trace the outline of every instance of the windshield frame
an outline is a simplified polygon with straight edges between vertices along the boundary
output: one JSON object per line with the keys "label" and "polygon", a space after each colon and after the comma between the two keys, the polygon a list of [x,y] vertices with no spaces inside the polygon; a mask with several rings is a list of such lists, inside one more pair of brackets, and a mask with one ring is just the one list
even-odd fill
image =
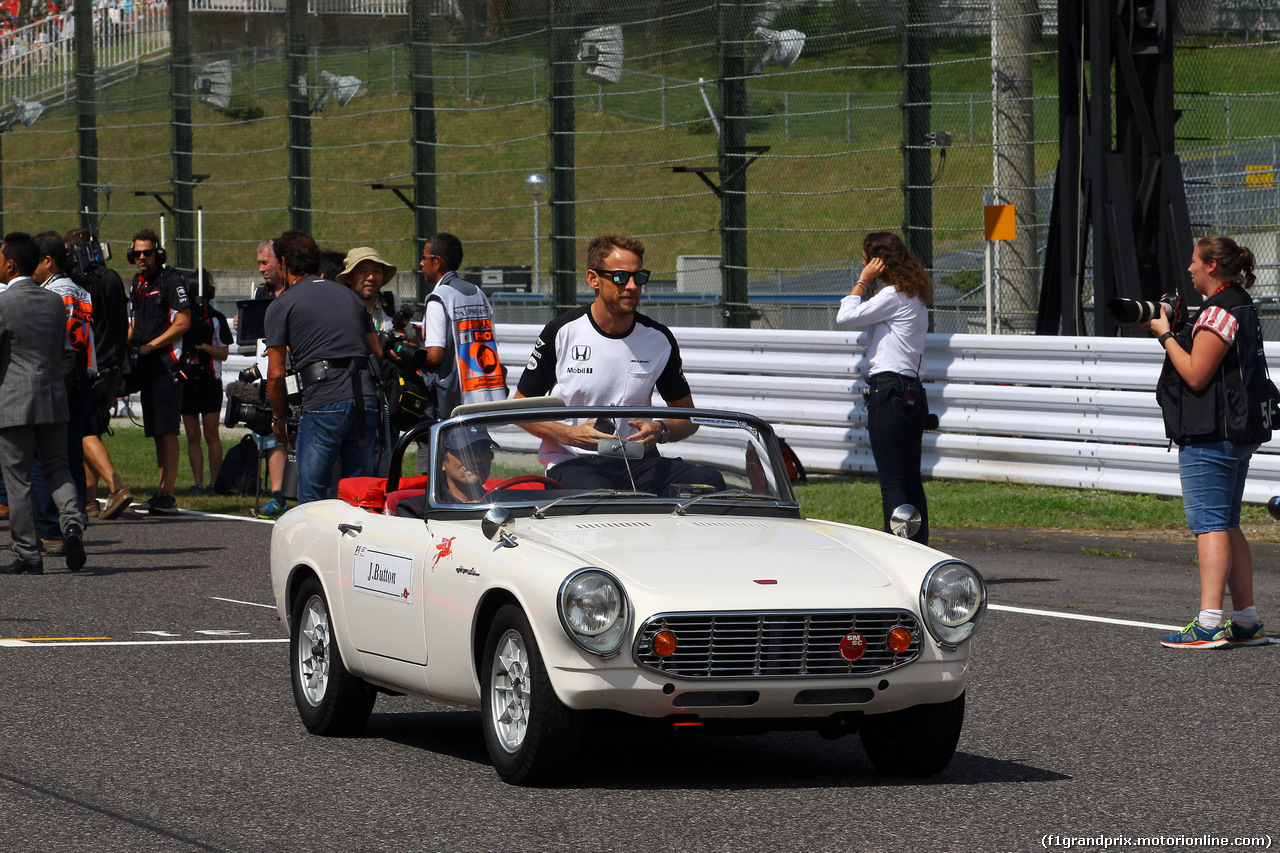
{"label": "windshield frame", "polygon": [[[521,398],[517,401],[502,401],[463,409],[464,413],[429,426],[421,424],[402,435],[391,460],[393,468],[403,461],[403,452],[412,440],[428,439],[432,472],[440,471],[443,455],[442,440],[447,431],[462,425],[482,427],[507,426],[531,421],[603,418],[615,418],[624,410],[629,420],[688,419],[714,426],[715,422],[730,423],[752,431],[767,452],[772,483],[779,495],[772,500],[756,495],[747,499],[713,498],[693,502],[689,515],[726,513],[799,517],[799,508],[773,427],[762,419],[746,413],[712,409],[653,406],[560,406],[557,399]],[[585,493],[582,498],[556,493],[554,498],[533,489],[526,500],[513,491],[500,504],[517,516],[533,515],[540,506],[548,516],[588,514],[623,510],[633,513],[669,513],[678,506],[691,503],[688,497],[661,496],[645,497],[624,494],[602,501]],[[426,519],[481,517],[496,502],[488,501],[473,505],[442,501],[436,488],[427,488]],[[399,476],[388,482],[388,493],[398,484]]]}

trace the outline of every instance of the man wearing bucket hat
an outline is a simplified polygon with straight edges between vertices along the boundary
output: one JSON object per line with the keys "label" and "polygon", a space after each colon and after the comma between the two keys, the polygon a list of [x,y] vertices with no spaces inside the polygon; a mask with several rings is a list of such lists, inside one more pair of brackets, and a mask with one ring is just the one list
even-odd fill
{"label": "man wearing bucket hat", "polygon": [[376,331],[390,330],[396,307],[393,293],[381,291],[396,276],[397,268],[384,260],[376,250],[370,247],[354,247],[346,255],[342,271],[337,275],[337,281],[351,288],[361,300],[370,314]]}

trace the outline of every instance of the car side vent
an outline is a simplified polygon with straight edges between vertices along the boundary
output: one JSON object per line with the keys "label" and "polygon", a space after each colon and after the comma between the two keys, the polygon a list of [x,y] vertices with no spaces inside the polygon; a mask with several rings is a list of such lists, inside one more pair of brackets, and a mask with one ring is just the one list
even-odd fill
{"label": "car side vent", "polygon": [[652,525],[646,522],[640,521],[622,521],[620,522],[608,522],[580,523],[575,526],[579,529],[598,529],[621,528],[650,528]]}

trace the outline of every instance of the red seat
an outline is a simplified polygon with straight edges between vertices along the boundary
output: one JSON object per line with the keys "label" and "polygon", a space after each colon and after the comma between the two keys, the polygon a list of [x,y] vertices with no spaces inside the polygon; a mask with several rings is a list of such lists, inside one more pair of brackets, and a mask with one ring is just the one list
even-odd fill
{"label": "red seat", "polygon": [[400,501],[406,498],[425,495],[427,488],[411,488],[409,489],[399,489],[386,496],[384,513],[390,516],[394,516]]}
{"label": "red seat", "polygon": [[[351,505],[377,512],[383,512],[387,501],[386,486],[388,478],[372,477],[341,478],[338,488],[338,496]],[[429,480],[429,474],[410,477],[402,477],[398,484],[398,491],[417,489],[425,490]]]}

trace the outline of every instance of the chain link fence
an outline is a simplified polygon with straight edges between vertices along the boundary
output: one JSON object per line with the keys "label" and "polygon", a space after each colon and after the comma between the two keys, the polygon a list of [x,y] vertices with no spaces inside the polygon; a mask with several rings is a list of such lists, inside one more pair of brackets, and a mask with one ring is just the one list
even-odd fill
{"label": "chain link fence", "polygon": [[[500,321],[541,323],[556,313],[557,285],[569,281],[585,299],[585,245],[599,232],[629,233],[648,243],[646,311],[671,325],[723,325],[735,316],[768,328],[831,328],[838,300],[855,279],[862,235],[871,230],[905,231],[935,276],[934,330],[971,332],[985,329],[982,205],[1016,200],[1023,241],[995,253],[996,330],[1021,333],[1033,327],[1058,150],[1057,3],[1032,0],[748,1],[670,0],[609,4],[481,0],[432,0],[424,27],[411,27],[411,3],[314,0],[294,40],[283,0],[192,0],[189,15],[191,97],[175,90],[169,6],[141,6],[134,20],[95,22],[94,125],[96,156],[85,154],[84,120],[77,121],[71,19],[0,39],[3,94],[15,119],[14,97],[44,105],[38,122],[10,121],[1,136],[4,226],[10,230],[76,227],[85,207],[120,256],[135,231],[147,226],[184,240],[180,262],[213,270],[224,294],[247,293],[254,282],[256,245],[304,218],[325,249],[372,245],[402,270],[392,286],[404,297],[422,293],[415,269],[424,222],[462,237],[468,273],[492,292]],[[1176,3],[1178,137],[1194,231],[1237,235],[1264,263],[1258,292],[1264,301],[1280,298],[1276,248],[1280,203],[1275,118],[1280,82],[1280,1],[1184,0]],[[175,102],[190,102],[190,179],[175,166]],[[290,116],[290,68],[300,73],[307,114]],[[183,220],[174,180],[186,180],[201,216]],[[306,174],[298,174],[298,122],[310,135]],[[550,177],[551,192],[531,196],[525,179],[534,172]],[[85,192],[84,157],[96,163],[96,182]],[[725,278],[744,275],[746,292],[730,292]],[[46,61],[24,61],[39,37]],[[746,144],[725,155],[735,126]],[[300,181],[310,189],[305,211],[297,203]]]}

